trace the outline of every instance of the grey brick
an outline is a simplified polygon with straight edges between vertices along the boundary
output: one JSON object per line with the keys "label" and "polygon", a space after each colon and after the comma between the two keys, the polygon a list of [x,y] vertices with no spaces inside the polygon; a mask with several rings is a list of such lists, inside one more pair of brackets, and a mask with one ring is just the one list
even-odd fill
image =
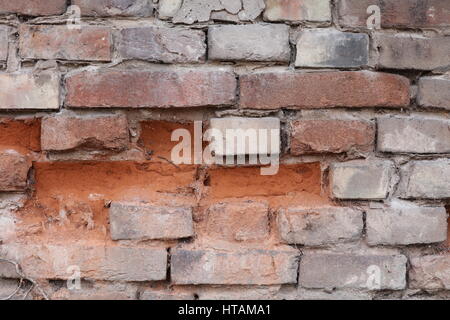
{"label": "grey brick", "polygon": [[192,215],[192,209],[189,207],[165,207],[149,205],[141,205],[129,203],[112,203],[109,212],[111,236],[113,240],[133,240],[156,239],[177,239],[190,237],[194,235]]}
{"label": "grey brick", "polygon": [[121,30],[121,35],[118,41],[118,50],[121,56],[126,59],[140,59],[154,62],[175,63],[193,63],[205,61],[206,49],[206,37],[204,31],[177,28],[155,27],[141,27],[139,28],[129,28]]}
{"label": "grey brick", "polygon": [[10,244],[0,247],[0,255],[19,263],[24,273],[34,279],[67,279],[74,273],[67,269],[71,266],[79,266],[82,278],[109,281],[148,281],[165,280],[167,272],[167,253],[166,249],[157,248],[110,246],[105,247],[100,245],[90,246],[75,245],[65,246],[61,245],[33,244]]}
{"label": "grey brick", "polygon": [[305,30],[299,35],[297,43],[297,54],[295,63],[296,67],[318,67],[341,68],[353,68],[367,65],[369,53],[369,40],[368,35],[360,33],[341,32],[334,29],[317,29],[315,30]]}
{"label": "grey brick", "polygon": [[450,160],[446,159],[440,160],[413,161],[404,166],[401,171],[401,181],[399,187],[399,193],[402,198],[437,199],[446,198],[450,198]]}
{"label": "grey brick", "polygon": [[388,194],[391,177],[394,172],[394,168],[391,161],[383,160],[355,160],[343,163],[336,163],[331,166],[330,174],[331,178],[331,189],[333,197],[340,199],[385,199]]}
{"label": "grey brick", "polygon": [[335,207],[325,207],[321,208],[313,208],[309,209],[303,208],[291,208],[280,210],[277,220],[282,239],[290,244],[317,245],[329,244],[352,240],[360,238],[363,230],[363,217],[362,212],[351,208]]}
{"label": "grey brick", "polygon": [[395,202],[391,207],[378,209],[371,209],[366,212],[367,240],[370,245],[404,245],[441,242],[447,240],[447,214],[444,207],[421,207],[413,204],[400,202]]}
{"label": "grey brick", "polygon": [[285,25],[269,24],[255,24],[251,25],[233,25],[213,26],[209,28],[208,35],[208,40],[209,58],[213,60],[234,61],[232,60],[243,61],[276,61],[287,62],[290,58],[289,33],[289,27]]}
{"label": "grey brick", "polygon": [[378,66],[382,68],[400,69],[431,70],[448,66],[450,62],[450,37],[439,37],[429,38],[419,35],[405,34],[401,33],[396,35],[384,34],[377,34],[374,39],[379,49],[379,59]]}
{"label": "grey brick", "polygon": [[450,110],[450,76],[440,76],[438,77],[424,77],[419,80],[418,92],[418,96],[417,98],[419,105],[426,107],[435,107],[442,108]]}
{"label": "grey brick", "polygon": [[[368,289],[379,290],[400,290],[405,288],[406,284],[406,257],[402,255],[362,255],[340,254],[321,254],[307,253],[302,256],[300,264],[300,269],[299,282],[300,286],[307,288],[327,288],[325,289],[340,288]],[[379,272],[379,279],[370,277]]]}
{"label": "grey brick", "polygon": [[172,251],[171,260],[171,278],[174,284],[192,284],[197,285],[201,284],[246,285],[266,285],[296,283],[299,253],[298,251],[290,248],[285,249],[269,250],[257,249],[228,252],[197,249],[176,249]]}
{"label": "grey brick", "polygon": [[450,153],[450,121],[443,119],[400,117],[384,117],[378,119],[378,151],[397,153]]}

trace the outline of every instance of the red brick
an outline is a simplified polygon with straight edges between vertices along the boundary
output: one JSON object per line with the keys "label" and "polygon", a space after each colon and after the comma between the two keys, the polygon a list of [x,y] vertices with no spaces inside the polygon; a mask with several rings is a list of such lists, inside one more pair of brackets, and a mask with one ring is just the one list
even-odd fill
{"label": "red brick", "polygon": [[125,116],[94,117],[86,118],[63,116],[58,116],[54,117],[47,117],[42,120],[41,138],[42,148],[45,150],[58,151],[69,150],[77,148],[121,150],[126,149],[129,143],[129,132],[127,120]]}
{"label": "red brick", "polygon": [[289,108],[315,108],[338,107],[404,107],[410,103],[409,80],[404,77],[391,74],[362,71],[350,72],[323,72],[305,73],[287,72],[266,72],[247,74],[240,77],[240,91],[241,95],[240,108],[266,109]]}
{"label": "red brick", "polygon": [[20,37],[20,56],[25,59],[46,59],[108,61],[111,60],[112,36],[109,28],[103,27],[84,27],[80,29],[70,29],[65,26],[22,25],[19,29]]}
{"label": "red brick", "polygon": [[26,189],[28,172],[31,166],[31,162],[24,156],[13,150],[9,149],[0,151],[0,191],[22,191]]}
{"label": "red brick", "polygon": [[367,121],[351,120],[299,120],[292,123],[291,144],[291,154],[298,155],[312,153],[340,153],[355,150],[365,152],[373,150],[375,135],[375,125]]}
{"label": "red brick", "polygon": [[192,107],[230,105],[235,101],[236,80],[233,73],[222,68],[216,69],[176,69],[163,67],[156,70],[147,71],[131,70],[121,71],[117,70],[99,71],[87,71],[71,76],[67,80],[67,93],[66,102],[69,107],[131,107],[135,108],[148,107]]}
{"label": "red brick", "polygon": [[411,28],[432,27],[441,27],[450,26],[450,2],[446,0],[370,0],[340,0],[338,5],[339,21],[341,26],[352,27],[367,27],[367,20],[370,14],[367,14],[367,8],[371,5],[376,5],[380,7],[381,13],[381,26],[385,28],[396,27],[407,27]]}
{"label": "red brick", "polygon": [[67,0],[0,0],[0,14],[9,13],[15,13],[23,15],[38,16],[54,15],[58,15],[64,13],[66,9]]}

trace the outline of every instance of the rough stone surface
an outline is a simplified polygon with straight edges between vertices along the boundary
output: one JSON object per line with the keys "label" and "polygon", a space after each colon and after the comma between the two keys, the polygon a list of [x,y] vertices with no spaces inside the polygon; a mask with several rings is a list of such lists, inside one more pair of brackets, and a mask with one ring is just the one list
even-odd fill
{"label": "rough stone surface", "polygon": [[228,25],[210,27],[208,31],[208,53],[209,59],[227,61],[231,60],[246,61],[282,61],[287,62],[290,58],[289,33],[289,27],[284,25],[267,25],[256,24],[252,25],[242,25],[238,26]]}
{"label": "rough stone surface", "polygon": [[220,203],[211,206],[208,210],[206,221],[206,229],[209,236],[215,238],[231,241],[235,240],[239,241],[262,240],[269,236],[269,208],[267,203],[250,201],[241,201],[243,202]]}
{"label": "rough stone surface", "polygon": [[[211,149],[218,156],[251,155],[261,154],[258,146],[261,137],[267,138],[267,151],[272,151],[272,154],[279,154],[281,144],[280,137],[281,127],[279,118],[269,117],[259,118],[237,117],[229,117],[225,118],[214,118],[210,120],[209,129],[213,130],[210,138],[213,140],[211,144]],[[247,137],[252,140],[245,140],[245,149],[238,148],[238,143]],[[237,134],[237,139],[232,135],[227,137],[227,131]],[[220,132],[221,137],[214,132]],[[273,146],[273,138],[276,142]]]}
{"label": "rough stone surface", "polygon": [[194,235],[192,215],[192,209],[187,207],[165,207],[149,205],[140,205],[129,203],[119,203],[113,202],[109,210],[110,226],[111,236],[113,240],[137,240],[160,239],[174,239],[187,238]]}
{"label": "rough stone surface", "polygon": [[80,29],[70,29],[64,26],[21,25],[19,29],[20,39],[20,56],[25,59],[49,59],[90,61],[110,61],[112,56],[112,36],[109,28],[103,27],[83,27]]}
{"label": "rough stone surface", "polygon": [[70,116],[56,116],[54,117],[46,117],[42,120],[41,129],[41,142],[43,150],[56,151],[61,151],[70,150],[78,148],[92,149],[96,150],[101,149],[118,150],[122,150],[126,149],[129,143],[129,132],[127,118],[122,116],[91,117],[87,118]]}
{"label": "rough stone surface", "polygon": [[376,5],[380,8],[381,18],[381,27],[385,28],[402,27],[414,28],[441,27],[450,26],[450,3],[446,0],[409,0],[405,1],[393,0],[340,0],[338,3],[339,25],[346,27],[352,27],[367,28],[367,18],[372,14],[367,14],[367,8],[372,5]]}
{"label": "rough stone surface", "polygon": [[8,56],[8,51],[9,47],[8,42],[10,29],[6,26],[0,26],[0,61],[6,61],[6,60]]}
{"label": "rough stone surface", "polygon": [[342,163],[336,163],[332,165],[330,170],[331,190],[333,197],[340,199],[385,199],[388,195],[391,178],[394,172],[394,168],[392,162],[385,160],[356,160]]}
{"label": "rough stone surface", "polygon": [[296,44],[297,50],[295,65],[296,67],[335,68],[355,68],[367,65],[369,60],[369,35],[358,33],[341,32],[334,29],[318,29],[316,30],[306,30],[300,33]]}
{"label": "rough stone surface", "polygon": [[337,243],[346,241],[355,240],[361,237],[363,228],[363,216],[362,212],[351,208],[331,207],[325,207],[321,208],[289,208],[280,211],[277,218],[278,225],[282,239],[289,244],[299,244],[313,246]]}
{"label": "rough stone surface", "polygon": [[80,7],[82,16],[99,16],[103,17],[114,16],[131,16],[148,17],[152,16],[153,10],[153,4],[152,0],[72,0],[72,4]]}
{"label": "rough stone surface", "polygon": [[399,193],[402,198],[433,199],[450,198],[450,179],[448,179],[450,172],[450,160],[446,159],[441,160],[411,161],[401,169],[401,176],[402,178],[399,187]]}
{"label": "rough stone surface", "polygon": [[121,30],[121,37],[118,46],[118,50],[121,56],[125,59],[140,59],[154,62],[175,63],[192,63],[204,61],[206,53],[206,39],[204,31],[171,28],[159,27],[144,27],[140,28],[129,28]]}
{"label": "rough stone surface", "polygon": [[429,38],[419,35],[414,35],[403,33],[399,33],[394,35],[388,34],[376,34],[374,40],[379,50],[379,54],[378,67],[382,68],[395,69],[432,70],[440,68],[448,67],[450,60],[450,37],[439,37]]}
{"label": "rough stone surface", "polygon": [[266,7],[264,11],[264,20],[269,21],[275,21],[302,22],[306,21],[313,22],[329,22],[331,19],[331,11],[330,0],[266,0]]}
{"label": "rough stone surface", "polygon": [[117,246],[107,247],[98,245],[90,246],[70,245],[72,246],[27,244],[9,244],[0,247],[0,255],[8,258],[19,263],[26,275],[34,279],[69,279],[73,274],[68,267],[73,266],[79,266],[83,278],[110,281],[148,281],[165,280],[167,271],[167,253],[166,249],[138,247],[123,247]]}
{"label": "rough stone surface", "polygon": [[397,75],[363,71],[359,72],[329,72],[307,73],[285,72],[263,72],[247,74],[240,76],[240,108],[266,109],[289,108],[316,108],[339,107],[400,107],[409,105],[410,100],[409,85],[408,79]]}
{"label": "rough stone surface", "polygon": [[0,14],[9,14],[7,13],[16,14],[26,15],[33,16],[40,16],[57,15],[61,14],[65,12],[66,8],[67,0],[32,0],[34,1],[26,0],[18,0],[14,1],[8,0],[0,0]]}
{"label": "rough stone surface", "polygon": [[445,76],[443,77],[424,77],[419,80],[418,93],[418,104],[425,107],[434,107],[448,109],[450,110],[450,76]]}
{"label": "rough stone surface", "polygon": [[197,285],[201,284],[248,285],[266,285],[296,283],[299,253],[295,250],[286,248],[287,249],[267,250],[246,250],[227,252],[197,249],[176,249],[171,251],[171,278],[174,284],[193,284]]}
{"label": "rough stone surface", "polygon": [[[134,108],[151,107],[192,107],[228,105],[233,104],[236,98],[236,82],[235,75],[225,68],[197,70],[191,69],[181,69],[161,68],[163,69],[148,71],[130,70],[124,71],[116,70],[86,71],[66,78],[67,86],[67,93],[66,102],[69,107],[130,107]],[[127,82],[127,86],[122,85]]]}
{"label": "rough stone surface", "polygon": [[21,154],[14,150],[9,149],[0,151],[0,191],[22,191],[26,189],[27,185],[27,180],[28,172],[31,166],[29,159],[25,156]]}
{"label": "rough stone surface", "polygon": [[[301,287],[310,288],[323,288],[327,289],[338,288],[347,288],[377,290],[401,290],[405,288],[406,284],[406,266],[407,258],[402,255],[364,255],[313,253],[308,253],[303,255],[300,263],[299,283]],[[375,275],[379,272],[380,277],[372,279],[371,275]]]}
{"label": "rough stone surface", "polygon": [[351,120],[333,120],[329,119],[321,120],[317,119],[311,120],[296,120],[291,123],[291,154],[298,155],[312,153],[340,153],[354,151],[367,152],[373,150],[375,138],[375,125],[369,121]]}
{"label": "rough stone surface", "polygon": [[411,288],[416,289],[437,290],[439,289],[450,290],[450,255],[427,255],[429,256],[417,257],[411,258],[411,268],[409,273],[409,277],[411,285]]}
{"label": "rough stone surface", "polygon": [[367,240],[370,245],[403,245],[444,242],[447,238],[447,213],[444,207],[421,207],[410,203],[396,202],[389,207],[380,209],[371,209],[366,212]]}
{"label": "rough stone surface", "polygon": [[59,87],[60,79],[59,75],[53,72],[43,72],[36,74],[21,72],[23,73],[0,73],[0,87],[4,89],[0,91],[0,109],[58,109],[60,105],[59,99],[60,89]]}
{"label": "rough stone surface", "polygon": [[450,153],[450,120],[439,119],[402,117],[385,117],[377,119],[378,129],[378,151],[397,153]]}

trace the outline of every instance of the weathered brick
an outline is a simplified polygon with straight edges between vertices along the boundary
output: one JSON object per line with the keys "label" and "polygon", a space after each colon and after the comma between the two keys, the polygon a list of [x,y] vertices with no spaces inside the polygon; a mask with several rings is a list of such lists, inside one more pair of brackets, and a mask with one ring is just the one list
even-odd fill
{"label": "weathered brick", "polygon": [[235,100],[236,82],[235,75],[227,69],[223,68],[211,69],[176,69],[161,67],[156,70],[147,71],[133,70],[110,70],[88,71],[82,72],[66,78],[67,89],[66,104],[70,107],[131,107],[135,108],[150,107],[190,107],[209,106],[232,105]]}
{"label": "weathered brick", "polygon": [[153,10],[153,5],[152,0],[72,0],[72,4],[78,6],[81,10],[82,16],[99,16],[103,17],[112,16],[134,16],[147,17],[152,16]]}
{"label": "weathered brick", "polygon": [[377,119],[378,127],[378,150],[385,152],[402,153],[450,153],[450,121],[442,119],[401,117],[384,117]]}
{"label": "weathered brick", "polygon": [[50,117],[44,117],[41,124],[41,142],[43,150],[58,151],[72,150],[77,148],[92,149],[96,150],[101,149],[118,150],[122,150],[126,149],[129,143],[129,132],[127,118],[124,116],[79,117],[71,116],[54,116]]}
{"label": "weathered brick", "polygon": [[146,281],[165,280],[167,271],[167,253],[166,249],[138,247],[125,247],[115,246],[111,247],[99,246],[89,246],[75,245],[73,243],[69,246],[47,244],[43,245],[33,244],[13,244],[5,245],[0,248],[0,255],[8,258],[19,263],[26,275],[35,279],[69,279],[74,272],[67,269],[71,266],[79,266],[82,279],[90,279],[112,281]]}
{"label": "weathered brick", "polygon": [[404,1],[392,0],[340,0],[338,3],[339,22],[341,26],[348,27],[358,27],[367,28],[367,19],[371,16],[367,12],[368,7],[372,5],[376,5],[380,8],[381,18],[381,27],[385,28],[400,27],[416,28],[437,27],[441,27],[450,26],[450,3],[446,0],[408,0]]}
{"label": "weathered brick", "polygon": [[7,26],[2,26],[4,25],[0,26],[0,61],[6,61],[8,56],[8,52],[9,46],[8,41],[9,43],[9,27]]}
{"label": "weathered brick", "polygon": [[280,234],[283,240],[290,244],[299,244],[312,246],[336,243],[357,239],[361,237],[363,228],[363,217],[362,212],[351,208],[333,207],[324,207],[320,208],[294,208],[282,209],[279,213],[277,219]]}
{"label": "weathered brick", "polygon": [[287,62],[290,58],[289,33],[289,27],[285,25],[254,24],[252,25],[226,25],[209,27],[208,34],[208,55],[209,59],[227,61],[231,60],[246,61],[280,61]]}
{"label": "weathered brick", "polygon": [[51,293],[50,298],[52,300],[132,300],[136,299],[137,293],[137,286],[129,283],[113,282],[112,283],[86,282],[81,281],[81,289],[69,290],[64,286]]}
{"label": "weathered brick", "polygon": [[449,109],[450,111],[450,76],[444,76],[442,77],[424,77],[419,80],[418,91],[418,95],[417,99],[419,105],[426,107],[435,107]]}
{"label": "weathered brick", "polygon": [[450,290],[450,256],[448,255],[431,255],[411,258],[411,268],[409,272],[410,288],[416,289],[437,290],[439,289]]}
{"label": "weathered brick", "polygon": [[196,249],[176,249],[172,251],[171,260],[171,268],[172,272],[171,277],[173,283],[178,284],[219,284],[230,285],[234,284],[245,285],[264,285],[296,283],[299,254],[297,250],[285,248],[287,249],[265,250],[243,250],[230,252]]}
{"label": "weathered brick", "polygon": [[24,73],[0,73],[0,87],[4,89],[0,91],[0,109],[58,109],[60,104],[59,99],[60,90],[59,88],[60,76],[53,72],[42,72],[38,74]]}
{"label": "weathered brick", "polygon": [[22,25],[19,27],[20,41],[20,56],[25,59],[50,59],[91,61],[111,61],[112,38],[110,29],[105,27],[83,27],[80,29],[70,29],[65,26]]}
{"label": "weathered brick", "polygon": [[418,161],[412,161],[402,168],[401,175],[402,178],[399,187],[399,192],[402,198],[407,198],[438,199],[443,198],[450,198],[450,179],[448,178],[450,175],[450,160],[446,159],[440,160]]}
{"label": "weathered brick", "polygon": [[285,72],[259,72],[240,76],[240,92],[241,96],[240,103],[241,108],[266,109],[289,108],[315,108],[338,107],[403,107],[409,105],[410,98],[409,85],[409,80],[401,76],[391,74],[362,71],[363,72],[331,72],[309,73]]}
{"label": "weathered brick", "polygon": [[26,189],[28,172],[31,166],[31,163],[27,157],[17,152],[17,151],[8,149],[0,152],[0,191],[22,191]]}
{"label": "weathered brick", "polygon": [[447,236],[447,214],[444,207],[421,207],[410,203],[396,202],[389,207],[377,209],[371,209],[366,212],[367,240],[370,245],[404,245],[442,242],[446,240]]}
{"label": "weathered brick", "polygon": [[376,34],[374,40],[379,50],[378,68],[397,69],[432,70],[438,68],[447,67],[450,61],[450,37],[440,37],[428,38],[421,35],[415,35],[401,33],[397,34]]}
{"label": "weathered brick", "polygon": [[161,0],[159,3],[159,19],[168,19],[172,18],[172,22],[177,23],[192,24],[196,22],[206,22],[217,17],[217,14],[222,17],[226,17],[226,21],[238,22],[239,20],[244,21],[252,21],[259,17],[265,7],[264,0],[185,0]]}
{"label": "weathered brick", "polygon": [[239,241],[260,240],[267,238],[269,234],[269,208],[267,203],[263,202],[245,201],[239,202],[231,202],[214,204],[208,208],[206,220],[206,230],[209,236],[215,238],[231,241],[235,240]]}
{"label": "weathered brick", "polygon": [[[281,142],[280,133],[281,128],[279,119],[274,117],[255,118],[241,117],[228,117],[226,118],[216,118],[210,119],[209,129],[220,131],[221,137],[215,135],[213,130],[210,138],[214,138],[210,145],[212,151],[218,156],[256,155],[260,153],[258,148],[260,137],[267,137],[267,152],[272,152],[272,154],[279,154]],[[245,141],[245,151],[237,147],[239,142],[243,139],[250,139]],[[227,131],[235,132],[238,137],[232,136],[227,137]],[[274,138],[276,142],[272,145]],[[266,132],[261,130],[267,130]]]}
{"label": "weathered brick", "polygon": [[9,13],[33,16],[40,16],[57,15],[61,14],[65,12],[66,8],[67,0],[32,0],[34,1],[26,0],[18,0],[14,1],[8,0],[0,0],[0,14],[4,14]]}
{"label": "weathered brick", "polygon": [[329,0],[266,0],[266,7],[264,11],[264,20],[271,21],[306,22],[304,21],[315,22],[327,22],[331,21],[331,9]]}
{"label": "weathered brick", "polygon": [[110,228],[112,240],[136,240],[159,239],[177,239],[190,237],[194,235],[192,215],[192,208],[186,207],[165,207],[149,205],[144,205],[128,203],[117,203],[113,202],[109,210]]}
{"label": "weathered brick", "polygon": [[121,36],[118,45],[118,50],[121,56],[126,59],[140,59],[154,62],[175,63],[192,63],[204,61],[206,53],[206,39],[204,31],[159,27],[143,27],[141,28],[129,28],[121,30]]}
{"label": "weathered brick", "polygon": [[394,172],[394,168],[392,162],[385,160],[355,160],[343,163],[336,163],[332,165],[330,170],[331,186],[332,195],[336,198],[341,199],[385,199],[388,194],[391,177]]}
{"label": "weathered brick", "polygon": [[[0,277],[0,300],[4,300],[10,296],[9,300],[19,300],[19,295],[14,295],[14,294],[19,286],[19,284],[18,280],[8,279],[1,279]],[[22,292],[19,293],[22,294]],[[21,295],[20,298],[22,297]]]}
{"label": "weathered brick", "polygon": [[[406,284],[406,266],[407,258],[402,255],[367,255],[345,254],[307,253],[302,256],[300,263],[299,286],[307,288],[324,288],[328,289],[337,288],[348,288],[378,290],[401,290],[405,288]],[[379,271],[380,278],[376,280],[377,271]]]}
{"label": "weathered brick", "polygon": [[351,151],[358,151],[365,152],[373,150],[375,138],[375,125],[369,121],[353,120],[338,120],[319,119],[315,120],[298,120],[291,123],[292,130],[291,133],[291,154],[298,155],[312,153],[341,153]]}
{"label": "weathered brick", "polygon": [[315,30],[306,30],[300,33],[297,42],[297,52],[295,64],[296,67],[318,67],[341,68],[354,68],[364,66],[368,64],[369,56],[369,39],[368,35],[361,33],[355,33],[343,32],[333,29],[317,29]]}

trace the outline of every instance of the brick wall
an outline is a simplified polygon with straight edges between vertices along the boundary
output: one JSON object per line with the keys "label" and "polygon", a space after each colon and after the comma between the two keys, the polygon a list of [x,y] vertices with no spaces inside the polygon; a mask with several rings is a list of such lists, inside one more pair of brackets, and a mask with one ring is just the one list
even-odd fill
{"label": "brick wall", "polygon": [[[103,0],[0,0],[0,298],[15,292],[21,278],[25,278],[14,299],[209,299],[450,299],[450,261],[447,223],[450,192],[450,2],[446,0]],[[275,175],[260,174],[264,163],[232,165],[198,162],[180,165],[170,157],[178,142],[171,139],[175,129],[194,136],[200,122],[200,131],[248,128],[281,130],[274,142],[280,162]],[[236,156],[252,156],[252,150],[246,149]],[[229,156],[230,149],[217,154]]]}

